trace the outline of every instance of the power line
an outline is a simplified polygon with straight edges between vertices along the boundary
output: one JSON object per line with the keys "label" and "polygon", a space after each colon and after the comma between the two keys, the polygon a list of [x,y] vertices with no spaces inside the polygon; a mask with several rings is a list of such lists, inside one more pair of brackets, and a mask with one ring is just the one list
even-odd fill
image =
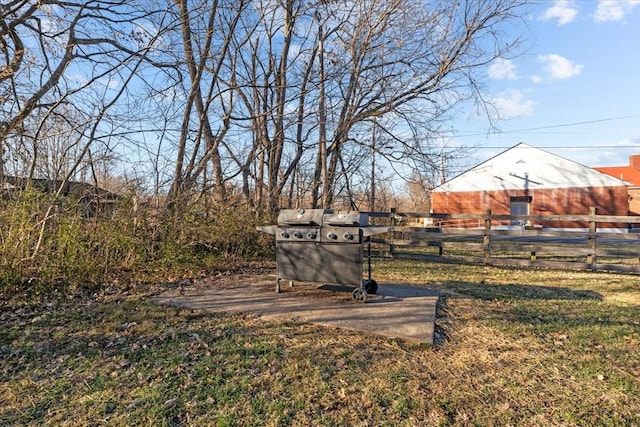
{"label": "power line", "polygon": [[494,133],[481,133],[465,134],[455,135],[455,137],[460,138],[464,137],[485,136],[492,136],[504,134],[516,133],[533,131],[557,128],[575,126],[581,125],[598,123],[612,121],[622,120],[634,118],[639,118],[640,114],[636,115],[622,116],[617,117],[585,121],[551,125],[538,127],[519,129],[503,131],[497,131]]}
{"label": "power line", "polygon": [[[626,148],[640,148],[640,143],[636,145],[598,145],[566,146],[542,146],[536,148],[547,149],[582,149],[580,150],[589,149],[603,149]],[[472,148],[476,149],[504,149],[511,148],[511,146],[508,147],[504,146],[480,146]]]}

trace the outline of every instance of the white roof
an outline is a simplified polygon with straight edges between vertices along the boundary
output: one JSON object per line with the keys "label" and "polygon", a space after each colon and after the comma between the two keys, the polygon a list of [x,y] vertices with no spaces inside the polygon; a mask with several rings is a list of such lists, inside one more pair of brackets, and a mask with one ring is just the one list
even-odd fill
{"label": "white roof", "polygon": [[435,188],[434,192],[492,191],[499,190],[570,188],[626,186],[626,182],[578,163],[571,161],[537,148],[531,147],[523,142],[513,147],[476,166]]}

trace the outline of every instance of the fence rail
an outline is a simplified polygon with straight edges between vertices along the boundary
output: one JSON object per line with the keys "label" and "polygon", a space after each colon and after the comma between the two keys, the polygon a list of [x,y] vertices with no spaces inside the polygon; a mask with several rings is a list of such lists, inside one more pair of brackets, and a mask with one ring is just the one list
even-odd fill
{"label": "fence rail", "polygon": [[[372,239],[373,253],[379,256],[390,256],[395,258],[425,260],[449,263],[464,263],[541,268],[600,271],[611,271],[640,274],[640,234],[619,227],[639,222],[639,216],[625,216],[598,215],[595,208],[591,208],[587,215],[493,215],[490,210],[482,214],[436,214],[404,213],[393,210],[389,212],[368,212],[374,222],[383,222],[393,226],[395,230],[380,238]],[[551,221],[574,225],[559,231],[543,227]],[[527,228],[524,224],[537,224]]]}

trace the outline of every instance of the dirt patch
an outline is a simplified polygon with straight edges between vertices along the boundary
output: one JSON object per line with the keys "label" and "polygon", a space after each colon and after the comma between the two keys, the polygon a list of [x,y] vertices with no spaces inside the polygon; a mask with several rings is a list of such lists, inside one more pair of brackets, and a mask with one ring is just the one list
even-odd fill
{"label": "dirt patch", "polygon": [[153,298],[157,303],[216,312],[241,313],[254,315],[273,320],[296,320],[325,326],[358,331],[433,345],[438,292],[430,289],[392,284],[379,284],[377,295],[370,295],[366,303],[354,302],[351,296],[351,287],[336,285],[296,282],[292,288],[283,281],[282,293],[275,293],[276,274],[221,276],[194,283],[184,282],[175,289],[158,295]]}

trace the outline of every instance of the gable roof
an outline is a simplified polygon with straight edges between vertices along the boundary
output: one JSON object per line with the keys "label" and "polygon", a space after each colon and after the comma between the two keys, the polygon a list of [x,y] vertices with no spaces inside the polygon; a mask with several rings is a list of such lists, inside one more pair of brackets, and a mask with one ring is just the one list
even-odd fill
{"label": "gable roof", "polygon": [[640,170],[637,169],[631,166],[613,166],[611,167],[595,167],[594,169],[601,172],[620,179],[630,183],[636,187],[640,186]]}
{"label": "gable roof", "polygon": [[635,187],[640,187],[640,154],[634,154],[629,157],[629,164],[625,166],[619,166],[599,167],[593,168],[599,171],[628,182]]}
{"label": "gable roof", "polygon": [[599,187],[626,186],[626,182],[578,163],[528,145],[521,143],[493,157],[444,183],[433,190],[435,192],[454,192],[477,191],[553,189],[554,188],[576,188]]}

